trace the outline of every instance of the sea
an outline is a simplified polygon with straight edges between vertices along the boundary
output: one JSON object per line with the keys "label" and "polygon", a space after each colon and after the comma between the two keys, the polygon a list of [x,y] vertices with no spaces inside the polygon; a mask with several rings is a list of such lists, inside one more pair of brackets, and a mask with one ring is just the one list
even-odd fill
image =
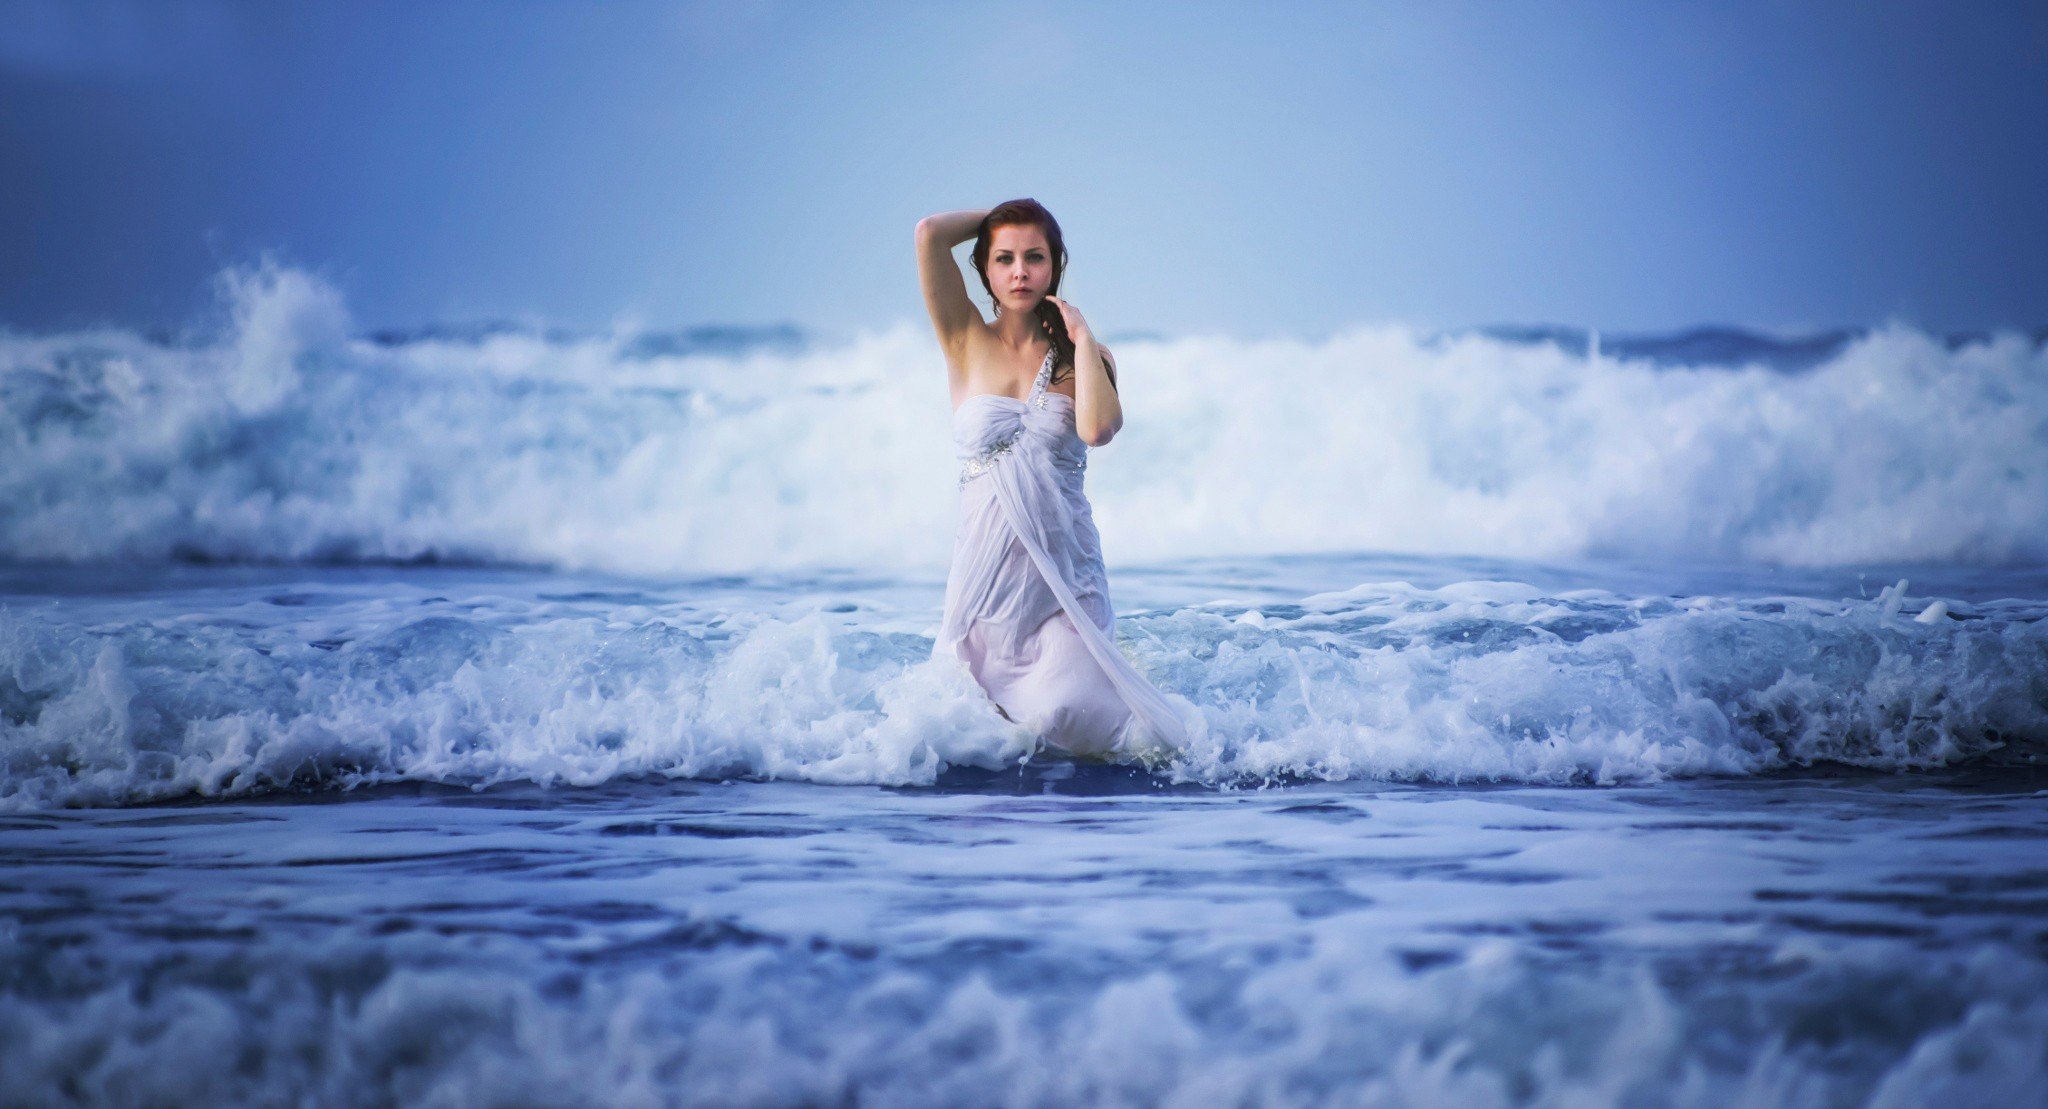
{"label": "sea", "polygon": [[0,334],[0,1105],[2021,1106],[2048,1100],[2048,333],[1935,334],[1901,323],[1785,337],[1726,327],[1632,336],[1565,327],[1426,330],[1388,322],[1295,339],[1113,333],[1128,424],[1088,467],[1121,648],[1191,721],[1187,747],[1090,762],[1043,751],[934,649],[957,495],[942,357],[918,324],[830,338],[786,327],[574,331],[518,321],[367,330],[319,274],[268,263],[223,273],[217,310],[176,334],[111,326]]}

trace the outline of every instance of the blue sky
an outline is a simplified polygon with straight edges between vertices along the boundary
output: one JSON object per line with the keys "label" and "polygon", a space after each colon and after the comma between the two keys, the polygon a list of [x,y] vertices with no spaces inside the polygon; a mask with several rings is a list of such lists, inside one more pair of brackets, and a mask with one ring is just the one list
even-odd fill
{"label": "blue sky", "polygon": [[1942,330],[2048,324],[2048,6],[2037,3],[654,4],[117,3],[0,1],[0,324],[40,330],[103,321],[162,327],[194,319],[219,268],[270,253],[334,279],[365,328],[504,317],[572,326],[796,323],[835,334],[922,317],[909,238],[924,213],[1035,195],[1064,222],[1074,260],[1067,291],[1100,331],[1319,336],[1351,323],[1402,320],[1428,327],[1547,322],[1644,331],[1715,321],[1781,331],[1894,319]]}

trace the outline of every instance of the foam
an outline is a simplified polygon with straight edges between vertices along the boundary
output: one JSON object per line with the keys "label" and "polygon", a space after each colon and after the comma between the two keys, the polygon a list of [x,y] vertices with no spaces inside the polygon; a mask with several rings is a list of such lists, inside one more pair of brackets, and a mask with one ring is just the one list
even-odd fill
{"label": "foam", "polygon": [[[0,559],[459,560],[650,573],[725,572],[832,565],[941,565],[950,552],[954,483],[943,363],[925,328],[906,323],[822,347],[680,350],[626,330],[588,336],[492,331],[380,341],[359,337],[338,291],[306,272],[269,265],[228,271],[220,281],[226,325],[218,334],[173,344],[113,328],[39,336],[0,334]],[[1548,557],[1686,558],[1796,565],[1919,560],[2003,564],[2048,558],[2048,352],[2018,332],[1955,343],[1897,324],[1842,341],[1819,363],[1791,372],[1762,364],[1695,366],[1470,334],[1443,337],[1391,325],[1348,329],[1319,342],[1194,337],[1119,342],[1128,426],[1092,463],[1089,486],[1111,562],[1225,554],[1352,550]]]}
{"label": "foam", "polygon": [[[206,603],[187,595],[107,603],[73,616],[63,607],[0,607],[0,808],[19,810],[406,781],[591,785],[638,776],[786,779],[841,784],[930,785],[949,767],[1005,768],[1033,755],[1033,737],[998,716],[958,662],[931,658],[932,640],[884,613],[726,604],[566,606],[490,594],[418,597],[397,590],[312,605],[253,603],[265,595],[225,590]],[[1390,581],[1251,610],[1203,605],[1122,618],[1119,633],[1138,664],[1191,716],[1193,741],[1151,763],[1161,777],[1219,788],[1303,778],[1604,784],[1706,775],[1753,775],[1822,763],[1906,772],[1983,762],[2026,765],[2048,749],[2048,707],[2038,680],[2048,669],[2048,618],[1956,601],[1957,618],[1921,621],[1934,602],[1905,600],[1904,586],[1849,604],[1798,598],[1625,598],[1589,589],[1558,597],[1518,583],[1470,582],[1430,590]]]}
{"label": "foam", "polygon": [[[1620,959],[1566,974],[1505,943],[1481,941],[1461,963],[1411,975],[1387,951],[1333,928],[1307,926],[1294,956],[1217,965],[1138,967],[1064,986],[1048,972],[1035,987],[972,970],[956,976],[892,958],[859,960],[802,946],[694,945],[653,970],[580,969],[573,989],[548,988],[525,945],[470,934],[467,957],[413,936],[313,944],[262,940],[223,954],[202,947],[113,975],[74,948],[4,953],[37,964],[39,989],[0,991],[0,1044],[14,1092],[113,1102],[318,1102],[662,1104],[715,1092],[723,1103],[1015,1104],[1196,1103],[1502,1106],[1608,1104],[1997,1104],[2028,1100],[2048,1074],[2043,964],[2027,950],[1997,946],[1900,960],[1895,952],[1777,948],[1778,973],[1764,983],[1700,975],[1682,989]],[[1846,1018],[1885,1003],[1884,1020]]]}

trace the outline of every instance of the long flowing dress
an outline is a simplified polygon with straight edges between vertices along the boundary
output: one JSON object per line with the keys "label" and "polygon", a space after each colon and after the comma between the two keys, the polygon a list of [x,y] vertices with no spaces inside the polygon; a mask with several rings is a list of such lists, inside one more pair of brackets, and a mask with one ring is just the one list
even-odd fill
{"label": "long flowing dress", "polygon": [[1117,648],[1099,537],[1082,485],[1088,449],[1075,430],[1074,399],[1048,389],[1056,351],[1049,350],[1026,399],[986,393],[966,398],[953,415],[953,432],[960,463],[960,514],[941,627],[934,651],[955,653],[1006,716],[1037,731],[1045,743],[1080,755],[1142,750],[1158,743],[1184,748],[1187,732],[1176,711]]}

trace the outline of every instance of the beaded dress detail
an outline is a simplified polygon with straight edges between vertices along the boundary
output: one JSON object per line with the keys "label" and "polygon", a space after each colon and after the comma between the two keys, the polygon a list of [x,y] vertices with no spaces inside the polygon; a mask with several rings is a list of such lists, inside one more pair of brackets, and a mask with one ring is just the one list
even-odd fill
{"label": "beaded dress detail", "polygon": [[1048,744],[1076,753],[1100,754],[1158,743],[1184,747],[1187,733],[1178,714],[1117,647],[1099,536],[1082,486],[1088,450],[1076,432],[1073,399],[1048,389],[1056,351],[1049,350],[1026,399],[994,394],[971,395],[953,413],[953,432],[960,464],[960,518],[935,654],[954,653],[1010,718],[1037,730]]}

